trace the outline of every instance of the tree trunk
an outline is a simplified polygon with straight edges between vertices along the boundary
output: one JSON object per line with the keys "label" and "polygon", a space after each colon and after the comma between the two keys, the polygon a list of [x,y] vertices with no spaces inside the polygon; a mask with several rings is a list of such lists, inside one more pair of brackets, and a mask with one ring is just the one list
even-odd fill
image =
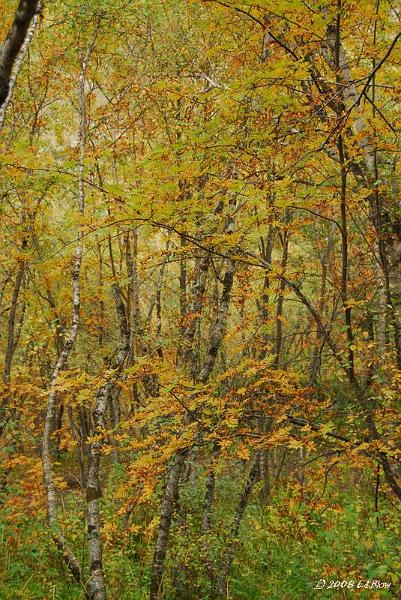
{"label": "tree trunk", "polygon": [[223,599],[227,598],[227,582],[231,569],[237,544],[239,531],[246,507],[247,507],[252,490],[258,478],[259,472],[260,453],[256,453],[251,464],[248,476],[246,482],[239,499],[236,510],[230,536],[222,558],[220,572],[216,583],[216,587],[213,594],[213,600]]}
{"label": "tree trunk", "polygon": [[[153,560],[150,593],[150,600],[158,600],[162,593],[162,580],[174,505],[174,499],[178,499],[180,478],[186,455],[186,451],[180,450],[174,458],[163,495],[160,523],[157,533]],[[204,364],[197,379],[200,383],[206,384],[211,375],[224,334],[225,326],[234,278],[235,263],[231,258],[227,258],[227,267],[223,282],[223,288],[220,300],[219,308],[210,333],[210,340]],[[198,278],[192,289],[191,309],[196,309],[196,319],[198,319],[205,286],[204,278],[209,264],[210,257],[208,255],[199,261],[197,266]],[[194,357],[192,345],[195,332],[195,328],[192,319],[190,327],[186,331],[187,353],[184,352],[184,357],[190,358],[194,366]],[[192,416],[187,413],[186,418],[187,422],[191,422]]]}
{"label": "tree trunk", "polygon": [[[284,298],[285,284],[282,279],[279,283],[279,290],[276,308],[276,333],[274,345],[274,359],[273,366],[276,370],[279,367],[282,348],[283,336],[282,337],[283,323],[283,310]],[[288,255],[289,235],[287,230],[284,234],[282,248],[282,254],[280,268],[282,273],[285,273],[288,260]]]}
{"label": "tree trunk", "polygon": [[[326,248],[321,261],[321,267],[322,271],[321,278],[320,291],[318,305],[318,310],[320,314],[324,315],[324,308],[326,304],[327,285],[329,262],[333,247],[333,238],[331,228],[329,231]],[[318,381],[318,377],[321,365],[321,356],[324,345],[324,340],[323,333],[318,326],[315,341],[315,346],[313,350],[310,366],[310,376],[309,383],[311,387],[315,387]]]}
{"label": "tree trunk", "polygon": [[101,455],[106,427],[106,421],[105,417],[106,411],[116,391],[116,382],[129,355],[130,349],[130,334],[124,305],[118,285],[114,284],[112,289],[120,331],[120,343],[119,348],[111,366],[114,372],[112,379],[100,387],[96,395],[96,401],[93,416],[94,427],[93,440],[90,445],[88,473],[86,495],[87,503],[88,541],[89,571],[88,592],[89,600],[106,600],[106,587],[103,568],[103,561],[101,535],[100,499],[101,495],[100,474]]}
{"label": "tree trunk", "polygon": [[167,551],[169,536],[173,513],[174,505],[178,498],[179,482],[186,455],[185,451],[179,451],[175,456],[167,478],[167,480],[163,494],[159,526],[157,531],[157,535],[154,552],[151,576],[150,593],[150,600],[159,600],[162,596],[162,582],[164,570],[164,564]]}
{"label": "tree trunk", "polygon": [[4,105],[10,92],[10,86],[12,79],[12,71],[15,63],[27,37],[31,23],[37,13],[39,4],[39,0],[20,0],[14,16],[14,20],[8,33],[6,39],[0,49],[0,108]]}

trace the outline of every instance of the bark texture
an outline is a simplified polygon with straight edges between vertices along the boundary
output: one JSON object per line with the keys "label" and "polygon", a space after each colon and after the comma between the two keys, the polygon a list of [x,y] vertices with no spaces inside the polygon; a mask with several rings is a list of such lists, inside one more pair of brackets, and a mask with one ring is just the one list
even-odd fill
{"label": "bark texture", "polygon": [[103,560],[101,536],[101,530],[102,526],[100,512],[101,485],[100,480],[101,453],[106,431],[106,411],[118,389],[118,381],[125,363],[128,358],[130,350],[130,333],[124,304],[122,298],[120,289],[117,284],[113,284],[112,289],[120,332],[120,344],[111,366],[113,373],[109,381],[100,387],[96,395],[95,407],[92,414],[94,426],[94,438],[90,445],[89,463],[86,494],[87,500],[87,515],[88,531],[87,535],[89,563],[88,599],[93,600],[106,600],[106,586],[103,568]]}
{"label": "bark texture", "polygon": [[0,108],[5,103],[9,94],[12,77],[13,68],[26,38],[32,21],[38,10],[39,4],[39,0],[20,0],[15,13],[14,19],[6,38],[0,50]]}
{"label": "bark texture", "polygon": [[[179,494],[179,483],[187,452],[185,448],[176,454],[169,472],[163,496],[160,520],[156,538],[152,569],[150,592],[150,600],[157,600],[161,597],[165,558],[167,553],[169,534],[171,526],[174,506]],[[226,258],[226,270],[223,280],[223,288],[220,299],[218,310],[211,328],[210,339],[204,362],[197,379],[201,383],[206,384],[214,367],[224,334],[234,277],[235,263],[231,258]],[[205,288],[205,278],[211,256],[207,255],[197,263],[195,268],[197,277],[192,288],[190,308],[198,320]],[[190,325],[186,331],[187,352],[184,352],[184,359],[192,361],[193,368],[197,362],[192,346],[196,328],[192,319]],[[191,422],[193,415],[187,413],[186,422]],[[210,501],[214,498],[212,494]]]}
{"label": "bark texture", "polygon": [[168,546],[168,542],[173,513],[174,506],[178,497],[179,484],[180,478],[184,464],[186,453],[183,449],[174,456],[167,479],[163,495],[159,525],[155,545],[152,569],[152,573],[150,589],[150,600],[157,600],[162,597],[162,582],[164,570],[164,564]]}
{"label": "bark texture", "polygon": [[[71,325],[52,373],[46,411],[42,450],[42,459],[48,521],[56,545],[62,553],[64,559],[73,575],[78,582],[83,584],[81,568],[78,560],[73,553],[59,528],[57,512],[57,496],[54,479],[51,449],[51,441],[57,410],[57,385],[60,372],[66,368],[68,359],[76,341],[80,319],[81,289],[80,283],[83,248],[83,233],[81,225],[78,232],[75,254],[71,275],[72,293],[72,310]],[[84,92],[85,74],[88,59],[93,46],[88,46],[87,54],[81,65],[81,71],[78,86],[79,114],[79,150],[77,207],[79,216],[82,220],[85,213],[85,195],[84,172],[85,146],[86,116]]]}

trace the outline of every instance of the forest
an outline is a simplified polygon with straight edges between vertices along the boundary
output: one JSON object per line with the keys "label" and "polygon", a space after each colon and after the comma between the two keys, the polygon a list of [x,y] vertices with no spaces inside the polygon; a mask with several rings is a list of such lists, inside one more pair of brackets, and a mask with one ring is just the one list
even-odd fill
{"label": "forest", "polygon": [[2,0],[0,49],[0,600],[225,600],[398,599],[401,595],[401,5],[392,0]]}

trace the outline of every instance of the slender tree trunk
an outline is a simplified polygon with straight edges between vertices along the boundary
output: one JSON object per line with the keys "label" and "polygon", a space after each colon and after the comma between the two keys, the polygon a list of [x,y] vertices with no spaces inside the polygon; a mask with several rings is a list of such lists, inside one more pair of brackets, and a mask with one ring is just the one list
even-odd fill
{"label": "slender tree trunk", "polygon": [[[52,374],[46,412],[42,451],[42,459],[48,521],[54,540],[70,570],[77,581],[83,585],[81,568],[78,560],[68,545],[66,540],[59,529],[57,513],[57,496],[54,482],[53,467],[51,453],[51,438],[53,431],[57,405],[57,386],[59,374],[66,366],[77,337],[80,318],[80,303],[81,291],[80,282],[83,247],[82,236],[83,238],[82,225],[80,224],[78,232],[74,261],[72,269],[72,320],[69,333],[65,336],[65,340]],[[85,57],[82,61],[78,87],[79,113],[79,154],[78,177],[78,212],[80,220],[84,217],[85,207],[84,161],[85,155],[86,121],[86,114],[84,89],[87,64],[95,42],[97,28],[92,41],[88,46]]]}
{"label": "slender tree trunk", "polygon": [[[279,280],[279,289],[276,310],[276,333],[274,347],[274,360],[273,365],[276,370],[279,367],[282,348],[283,336],[282,337],[283,325],[283,310],[285,285],[284,280]],[[285,273],[288,261],[288,257],[289,235],[287,230],[284,234],[283,241],[281,262],[280,266],[282,273]]]}
{"label": "slender tree trunk", "polygon": [[218,448],[214,450],[213,458],[210,472],[207,475],[205,481],[205,495],[202,512],[202,533],[204,534],[210,531],[211,526],[212,522],[212,509],[214,497],[215,489],[215,482],[214,463],[218,456],[219,452]]}
{"label": "slender tree trunk", "polygon": [[[164,564],[168,546],[168,542],[173,513],[174,504],[179,494],[179,483],[187,452],[182,450],[175,455],[167,480],[163,496],[160,521],[156,537],[155,548],[151,575],[150,600],[158,600],[162,594],[162,582],[164,570]],[[211,375],[224,334],[234,276],[235,264],[231,258],[227,258],[227,266],[223,282],[223,288],[220,300],[219,308],[210,333],[210,340],[204,364],[197,379],[200,383],[206,384]],[[203,277],[208,266],[210,258],[206,255],[198,264],[197,268],[199,277],[192,289],[191,307],[200,310],[205,284]],[[192,320],[190,326],[186,331],[187,342],[190,352],[183,355],[194,359],[192,344],[195,333],[195,329]],[[191,414],[186,416],[187,423],[192,420]]]}
{"label": "slender tree trunk", "polygon": [[232,288],[234,279],[235,263],[233,259],[227,258],[227,265],[225,274],[223,280],[223,288],[216,317],[211,328],[209,336],[210,341],[203,366],[197,378],[199,382],[204,383],[208,381],[214,367],[224,334],[230,301]]}
{"label": "slender tree trunk", "polygon": [[[325,250],[321,262],[321,269],[322,269],[318,309],[319,313],[323,315],[326,303],[328,271],[330,258],[333,247],[333,237],[330,229]],[[310,377],[309,382],[311,387],[315,387],[317,385],[319,372],[321,365],[321,356],[324,345],[324,341],[323,332],[317,327],[316,337],[310,365]]]}
{"label": "slender tree trunk", "polygon": [[237,505],[229,539],[222,557],[220,571],[217,579],[216,586],[213,596],[213,600],[223,599],[227,598],[227,583],[235,553],[236,545],[237,547],[240,526],[254,485],[258,479],[259,473],[259,468],[260,454],[256,453],[251,464],[246,482],[241,494]]}
{"label": "slender tree trunk", "polygon": [[104,331],[105,323],[104,319],[105,315],[105,305],[103,297],[104,288],[103,265],[103,256],[102,249],[100,241],[97,245],[98,257],[99,261],[98,274],[99,300],[98,306],[99,322],[99,331],[98,338],[99,346],[102,347],[104,342]]}
{"label": "slender tree trunk", "polygon": [[114,284],[112,289],[120,331],[120,345],[116,356],[111,365],[114,372],[112,379],[100,387],[96,395],[95,407],[93,413],[94,430],[93,435],[93,440],[90,445],[88,473],[86,495],[87,503],[88,539],[89,573],[88,590],[88,600],[106,600],[106,586],[103,568],[103,559],[101,535],[102,526],[100,512],[100,502],[101,494],[100,477],[101,455],[106,427],[106,411],[114,395],[117,391],[116,380],[119,376],[129,355],[130,347],[130,334],[124,305],[118,285]]}
{"label": "slender tree trunk", "polygon": [[103,569],[102,542],[101,541],[101,523],[99,505],[99,501],[101,494],[99,479],[99,471],[100,467],[101,451],[103,443],[102,436],[105,429],[105,413],[111,394],[112,383],[107,383],[99,389],[96,395],[96,404],[93,413],[95,441],[90,444],[90,451],[86,493],[87,507],[87,523],[88,531],[87,535],[88,543],[89,568],[88,597],[91,600],[106,600],[106,587]]}
{"label": "slender tree trunk", "polygon": [[[268,501],[271,495],[272,490],[270,461],[271,463],[270,452],[266,449],[262,449],[260,453],[259,471],[260,477],[263,483],[260,493],[260,499],[262,504],[265,505]],[[269,435],[272,429],[272,419],[265,415],[262,415],[259,419],[259,430],[262,435],[267,436]]]}
{"label": "slender tree trunk", "polygon": [[111,443],[113,448],[112,453],[112,458],[114,463],[117,464],[120,462],[120,457],[119,453],[118,444],[115,438],[114,433],[118,430],[120,423],[121,417],[120,396],[121,392],[121,388],[117,385],[115,385],[110,396],[109,401],[109,405],[111,421],[113,432],[111,436]]}
{"label": "slender tree trunk", "polygon": [[216,445],[213,452],[210,470],[205,479],[205,495],[202,510],[202,541],[203,553],[205,564],[205,570],[206,574],[209,579],[211,587],[211,594],[215,587],[215,580],[216,574],[209,546],[208,545],[208,535],[212,527],[212,512],[216,487],[216,479],[214,469],[220,453],[220,448]]}
{"label": "slender tree trunk", "polygon": [[[51,453],[51,437],[53,432],[57,403],[57,385],[60,372],[64,369],[77,336],[80,312],[80,277],[82,254],[81,229],[78,235],[78,240],[72,272],[73,305],[72,312],[72,322],[70,330],[65,339],[64,347],[59,356],[53,371],[51,379],[47,405],[43,437],[42,458],[48,522],[55,543],[77,582],[82,583],[82,575],[79,562],[69,547],[64,537],[59,530],[57,512],[57,496],[54,481]],[[79,193],[79,213],[83,216],[84,208],[84,197]]]}
{"label": "slender tree trunk", "polygon": [[186,456],[185,451],[179,451],[172,460],[172,464],[169,471],[163,495],[159,525],[155,545],[151,575],[150,594],[150,600],[159,600],[162,596],[162,582],[164,571],[164,565],[167,551],[174,506],[178,498],[179,483]]}
{"label": "slender tree trunk", "polygon": [[[128,366],[134,365],[139,348],[141,332],[141,316],[139,302],[139,286],[137,261],[138,255],[138,231],[134,228],[132,231],[127,233],[126,244],[126,259],[128,276],[130,277],[130,291],[129,296],[131,300],[130,307],[130,312],[128,313],[130,329],[130,354],[128,360]],[[133,405],[133,409],[138,408],[140,401],[138,386],[137,381],[132,384]]]}
{"label": "slender tree trunk", "polygon": [[189,321],[184,328],[184,346],[182,356],[182,364],[190,366],[193,379],[197,379],[199,357],[195,351],[194,343],[197,327],[200,320],[204,293],[206,288],[206,278],[210,263],[211,257],[209,253],[201,257],[197,257],[195,262],[194,279],[191,289],[190,297],[191,299],[187,316],[186,317]]}
{"label": "slender tree trunk", "polygon": [[[15,280],[7,326],[7,343],[4,362],[3,377],[3,382],[7,384],[10,382],[11,368],[13,357],[16,349],[17,341],[15,331],[17,311],[21,289],[26,267],[26,263],[24,259],[20,260]],[[27,242],[25,239],[22,245],[23,251],[27,246]]]}
{"label": "slender tree trunk", "polygon": [[[270,287],[271,280],[267,272],[264,278],[262,291],[260,301],[257,305],[259,311],[261,324],[263,328],[262,339],[262,346],[259,352],[259,357],[262,361],[266,357],[269,344],[269,335],[267,330],[269,315]],[[272,264],[272,256],[274,243],[275,233],[272,225],[270,224],[266,242],[262,237],[260,241],[260,253],[263,260],[268,264]]]}

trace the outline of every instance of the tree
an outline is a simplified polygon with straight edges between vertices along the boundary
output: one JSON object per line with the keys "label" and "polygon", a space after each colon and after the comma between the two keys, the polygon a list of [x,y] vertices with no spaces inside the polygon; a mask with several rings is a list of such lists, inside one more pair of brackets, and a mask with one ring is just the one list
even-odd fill
{"label": "tree", "polygon": [[[92,599],[150,597],[154,600],[206,598],[311,597],[315,594],[310,578],[379,580],[398,585],[398,503],[401,498],[399,392],[400,368],[398,153],[400,116],[397,99],[399,16],[391,5],[347,0],[302,3],[283,0],[240,2],[97,2],[58,0],[45,7],[39,28],[36,5],[7,76],[10,91],[2,112],[0,277],[1,381],[1,525],[5,559],[0,571],[9,595]],[[10,5],[4,20],[8,28],[15,7]]]}
{"label": "tree", "polygon": [[20,0],[14,16],[14,20],[2,45],[0,51],[0,109],[6,101],[10,91],[10,86],[12,79],[12,73],[13,67],[17,60],[19,54],[23,47],[29,32],[30,25],[34,18],[40,8],[40,4],[39,0]]}

